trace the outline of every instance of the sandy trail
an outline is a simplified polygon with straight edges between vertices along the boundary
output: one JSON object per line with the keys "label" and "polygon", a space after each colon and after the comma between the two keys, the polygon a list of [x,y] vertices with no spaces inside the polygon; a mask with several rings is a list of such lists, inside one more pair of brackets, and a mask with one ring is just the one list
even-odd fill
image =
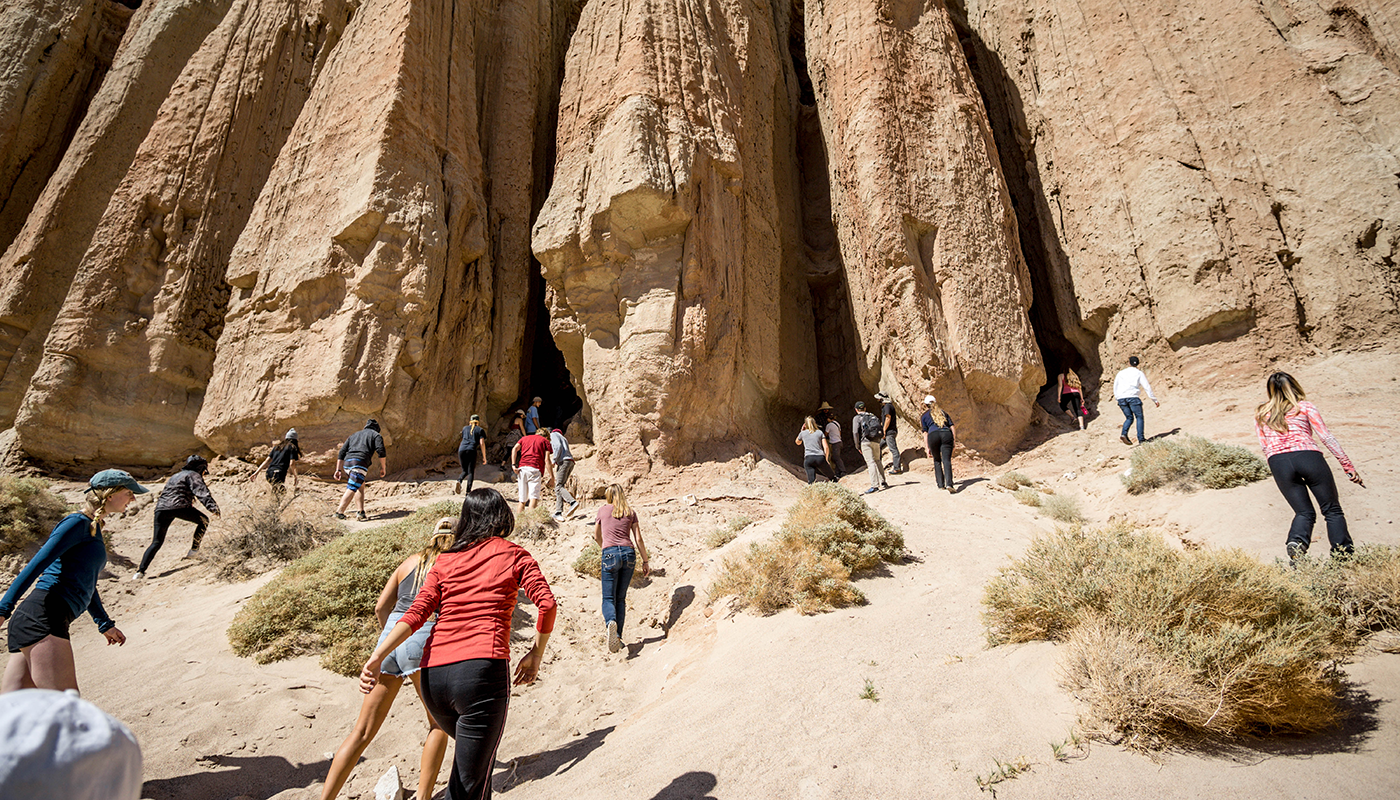
{"label": "sandy trail", "polygon": [[[859,582],[869,604],[817,616],[736,614],[705,594],[720,558],[774,532],[802,483],[770,460],[692,468],[641,487],[642,523],[662,575],[631,595],[627,651],[610,656],[601,644],[596,582],[576,576],[568,566],[590,536],[587,522],[570,522],[547,540],[522,542],[538,557],[560,600],[560,620],[540,682],[515,693],[495,777],[496,792],[512,798],[686,798],[985,797],[975,782],[1001,762],[1025,759],[1030,770],[995,787],[1000,797],[1297,797],[1396,796],[1400,789],[1400,655],[1376,652],[1350,666],[1353,714],[1344,729],[1322,736],[1250,742],[1228,752],[1173,752],[1152,758],[1099,743],[1064,763],[1051,754],[1075,725],[1076,705],[1056,683],[1056,646],[1047,643],[987,649],[979,616],[982,587],[1000,566],[1053,524],[985,479],[1013,467],[1079,500],[1092,521],[1119,514],[1208,547],[1239,546],[1267,560],[1279,556],[1291,513],[1271,481],[1227,491],[1126,495],[1119,480],[1128,450],[1117,441],[1118,409],[1103,402],[1087,433],[1069,431],[1063,417],[1045,423],[1042,442],[1002,466],[959,464],[960,493],[937,492],[928,460],[918,457],[890,491],[869,496],[871,505],[903,528],[912,559]],[[271,576],[235,586],[213,581],[203,565],[181,564],[189,530],[177,522],[145,585],[103,581],[104,599],[131,641],[106,649],[90,624],[74,623],[83,694],[132,726],[146,753],[146,798],[316,797],[332,752],[354,719],[360,698],[352,680],[326,672],[310,657],[264,666],[231,655],[224,632],[240,604]],[[1359,354],[1333,357],[1295,370],[1367,480],[1366,490],[1343,483],[1341,491],[1354,539],[1397,545],[1396,456],[1382,412],[1400,401],[1400,356]],[[1148,409],[1149,434],[1179,430],[1256,448],[1249,419],[1262,380],[1224,372],[1182,377],[1210,389],[1186,391],[1149,372],[1165,405]],[[408,689],[341,796],[372,797],[375,780],[393,764],[413,786],[424,729],[422,710]],[[390,515],[449,494],[451,483],[442,478],[416,485],[371,484],[371,513]],[[149,506],[112,526],[117,554],[136,560],[149,537]],[[703,544],[706,533],[740,514],[758,521],[718,552]],[[221,502],[248,489],[224,480],[213,487]],[[329,508],[336,488],[318,484],[307,493]],[[517,657],[528,645],[528,627],[517,629]],[[866,485],[863,472],[843,481],[857,491]],[[132,569],[118,561],[111,572],[122,579]],[[879,701],[859,698],[868,680]],[[1313,551],[1326,550],[1321,525]]]}

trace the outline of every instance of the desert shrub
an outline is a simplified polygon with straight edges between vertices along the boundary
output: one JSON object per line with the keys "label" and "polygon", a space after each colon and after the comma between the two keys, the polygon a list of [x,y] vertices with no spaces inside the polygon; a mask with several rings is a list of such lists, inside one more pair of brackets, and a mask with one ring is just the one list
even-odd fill
{"label": "desert shrub", "polygon": [[582,576],[600,579],[601,575],[601,549],[596,542],[589,542],[573,563],[572,567],[576,573]]}
{"label": "desert shrub", "polygon": [[1031,486],[1024,486],[1017,489],[1014,493],[1016,500],[1022,504],[1034,507],[1040,506],[1042,501],[1040,493],[1037,489]]}
{"label": "desert shrub", "polygon": [[987,585],[984,618],[991,644],[1045,639],[1068,642],[1065,684],[1089,705],[1085,720],[1089,729],[1136,747],[1157,747],[1172,735],[1236,735],[1278,731],[1315,732],[1335,724],[1340,683],[1337,666],[1351,651],[1352,640],[1338,616],[1290,570],[1265,564],[1238,550],[1183,553],[1170,549],[1161,538],[1120,524],[1102,530],[1066,529],[1035,540],[1027,551]]}
{"label": "desert shrub", "polygon": [[864,595],[850,583],[850,575],[874,569],[880,563],[901,560],[904,546],[902,533],[849,490],[832,482],[806,486],[790,511],[777,536],[769,542],[752,544],[746,552],[726,559],[711,595],[735,594],[743,605],[767,614],[790,605],[806,615],[864,601]]}
{"label": "desert shrub", "polygon": [[213,537],[202,550],[205,560],[213,566],[218,577],[230,581],[243,581],[276,568],[299,557],[342,534],[345,527],[326,516],[318,509],[309,508],[307,503],[289,494],[277,494],[269,491],[234,517],[232,527]]}
{"label": "desert shrub", "polygon": [[748,516],[740,516],[732,519],[725,525],[713,531],[707,536],[706,543],[708,547],[715,549],[723,546],[737,538],[739,532],[753,522]]}
{"label": "desert shrub", "polygon": [[1040,506],[1042,512],[1047,516],[1059,522],[1072,523],[1085,523],[1085,518],[1076,499],[1066,495],[1053,495],[1041,499]]}
{"label": "desert shrub", "polygon": [[1383,630],[1400,630],[1400,549],[1376,544],[1361,544],[1350,557],[1317,559],[1306,557],[1297,559],[1295,575],[1305,586],[1339,617],[1350,633],[1358,639]]}
{"label": "desert shrub", "polygon": [[804,488],[784,521],[781,532],[798,536],[813,544],[817,552],[837,558],[853,575],[875,568],[880,562],[895,562],[903,558],[904,540],[900,531],[871,508],[860,496],[836,483],[826,482],[809,485]]}
{"label": "desert shrub", "polygon": [[227,632],[234,654],[253,657],[260,664],[304,654],[321,653],[321,666],[343,675],[354,676],[373,649],[380,629],[374,616],[374,605],[388,577],[406,557],[425,546],[437,518],[459,514],[459,503],[444,500],[425,507],[406,518],[388,524],[347,533],[289,564],[277,577],[256,592],[235,617]]}
{"label": "desert shrub", "polygon": [[1123,480],[1130,494],[1140,494],[1156,488],[1171,486],[1187,490],[1203,487],[1215,489],[1233,488],[1269,477],[1270,473],[1264,461],[1245,448],[1211,441],[1200,437],[1187,435],[1139,445],[1132,453],[1130,470]]}
{"label": "desert shrub", "polygon": [[39,479],[0,475],[0,571],[16,572],[23,567],[26,551],[46,539],[54,526],[69,512],[66,501],[50,491],[47,483]]}
{"label": "desert shrub", "polygon": [[812,542],[789,531],[782,531],[772,541],[751,544],[745,553],[727,558],[710,592],[711,596],[735,595],[742,606],[767,614],[793,606],[804,615],[865,602],[864,594],[850,583],[850,570],[835,557],[820,553]]}
{"label": "desert shrub", "polygon": [[541,540],[547,538],[558,529],[558,524],[553,518],[550,511],[543,505],[538,505],[522,511],[517,511],[515,515],[515,526],[510,538],[521,539]]}
{"label": "desert shrub", "polygon": [[1009,471],[998,477],[995,482],[999,486],[1006,489],[1014,491],[1023,486],[1030,486],[1033,482],[1029,477],[1017,471]]}

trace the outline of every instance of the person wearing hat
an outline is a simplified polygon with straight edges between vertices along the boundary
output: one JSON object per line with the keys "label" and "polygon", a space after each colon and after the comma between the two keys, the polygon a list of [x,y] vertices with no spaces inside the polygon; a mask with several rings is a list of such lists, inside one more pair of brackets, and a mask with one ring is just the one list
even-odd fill
{"label": "person wearing hat", "polygon": [[196,554],[209,524],[209,518],[193,506],[196,498],[216,516],[220,516],[220,510],[204,482],[203,475],[207,470],[208,463],[202,456],[192,455],[186,461],[183,468],[167,481],[158,499],[155,507],[153,540],[145,552],[133,580],[145,579],[148,567],[163,545],[169,526],[176,518],[194,523],[196,527],[192,539],[192,545],[185,557],[190,558]]}
{"label": "person wearing hat", "polygon": [[280,442],[275,442],[272,450],[249,478],[251,480],[264,471],[268,482],[278,493],[282,490],[289,471],[292,477],[293,486],[296,490],[298,478],[294,464],[302,455],[300,448],[296,428],[290,428]]}
{"label": "person wearing hat", "polygon": [[864,493],[869,494],[889,487],[881,461],[881,446],[884,436],[879,420],[865,410],[864,401],[856,401],[855,406],[856,413],[852,421],[852,438],[856,441],[867,464],[871,485]]}
{"label": "person wearing hat", "polygon": [[347,480],[347,486],[334,517],[345,520],[346,512],[352,499],[358,499],[358,518],[361,522],[367,519],[363,486],[375,453],[381,458],[381,480],[387,476],[387,453],[378,422],[372,418],[367,420],[364,428],[348,437],[339,450],[334,479],[339,480],[344,474]]}
{"label": "person wearing hat", "polygon": [[485,432],[478,414],[471,414],[468,425],[462,429],[458,452],[459,463],[462,471],[454,489],[454,493],[462,493],[462,481],[466,481],[466,491],[471,493],[474,480],[474,472],[478,462],[484,466],[486,462]]}
{"label": "person wearing hat", "polygon": [[925,397],[924,402],[926,409],[921,418],[921,427],[926,435],[926,453],[933,462],[937,487],[954,493],[951,459],[954,442],[954,430],[952,418],[939,406],[935,397],[930,394]]}
{"label": "person wearing hat", "polygon": [[537,396],[532,399],[530,407],[525,411],[524,430],[525,435],[530,435],[535,433],[541,428],[540,421],[539,409],[542,404],[542,398]]}
{"label": "person wearing hat", "polygon": [[140,747],[130,729],[95,705],[80,698],[76,692],[32,688],[15,691],[0,701],[0,796],[9,800],[34,800],[56,798],[67,800],[139,800],[142,787],[142,757]]}
{"label": "person wearing hat", "polygon": [[847,473],[841,453],[840,425],[836,421],[834,415],[835,410],[825,400],[819,407],[815,416],[827,440],[830,459],[830,463],[833,468],[836,480],[840,480]]}
{"label": "person wearing hat", "polygon": [[892,460],[890,474],[899,474],[903,473],[901,454],[897,442],[897,415],[890,396],[882,391],[874,396],[882,402],[881,419],[882,430],[884,437],[883,444],[890,449]]}
{"label": "person wearing hat", "polygon": [[[65,690],[78,688],[69,625],[86,609],[109,644],[123,645],[127,638],[107,615],[96,588],[96,580],[107,562],[107,552],[101,532],[105,515],[122,512],[136,495],[149,491],[126,472],[109,468],[93,476],[85,493],[84,510],[67,516],[57,524],[39,551],[23,569],[0,600],[0,627],[8,624],[8,650],[11,654],[0,684],[0,693],[29,688]],[[36,589],[20,604],[19,599],[32,584]]]}

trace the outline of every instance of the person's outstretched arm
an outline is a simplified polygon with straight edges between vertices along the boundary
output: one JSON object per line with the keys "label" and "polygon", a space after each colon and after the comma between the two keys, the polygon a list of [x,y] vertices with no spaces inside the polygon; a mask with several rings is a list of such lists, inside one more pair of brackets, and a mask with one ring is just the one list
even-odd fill
{"label": "person's outstretched arm", "polygon": [[1309,402],[1302,407],[1310,425],[1327,448],[1337,460],[1351,481],[1360,485],[1364,486],[1360,476],[1353,463],[1345,453],[1337,439],[1330,433],[1319,412],[1313,404]]}

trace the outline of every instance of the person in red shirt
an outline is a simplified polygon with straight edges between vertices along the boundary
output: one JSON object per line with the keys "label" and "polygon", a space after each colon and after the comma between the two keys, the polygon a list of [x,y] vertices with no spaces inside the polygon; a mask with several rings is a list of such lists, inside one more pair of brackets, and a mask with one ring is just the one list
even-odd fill
{"label": "person in red shirt", "polygon": [[427,710],[444,730],[455,734],[454,760],[447,786],[449,800],[477,800],[491,797],[491,771],[506,719],[511,685],[509,670],[511,622],[518,592],[523,589],[538,609],[537,635],[533,648],[518,662],[514,675],[515,686],[534,682],[556,617],[556,601],[534,558],[520,546],[503,538],[513,530],[514,518],[507,501],[495,489],[481,488],[467,494],[453,532],[454,544],[438,557],[412,604],[377,647],[361,671],[361,690],[368,694],[377,685],[384,661],[436,612],[438,619],[422,654],[420,687]]}
{"label": "person in red shirt", "polygon": [[518,498],[522,512],[528,508],[539,504],[542,492],[542,485],[554,485],[553,463],[550,456],[553,452],[549,437],[549,431],[545,428],[540,428],[534,433],[523,437],[513,448],[511,459],[518,476]]}

